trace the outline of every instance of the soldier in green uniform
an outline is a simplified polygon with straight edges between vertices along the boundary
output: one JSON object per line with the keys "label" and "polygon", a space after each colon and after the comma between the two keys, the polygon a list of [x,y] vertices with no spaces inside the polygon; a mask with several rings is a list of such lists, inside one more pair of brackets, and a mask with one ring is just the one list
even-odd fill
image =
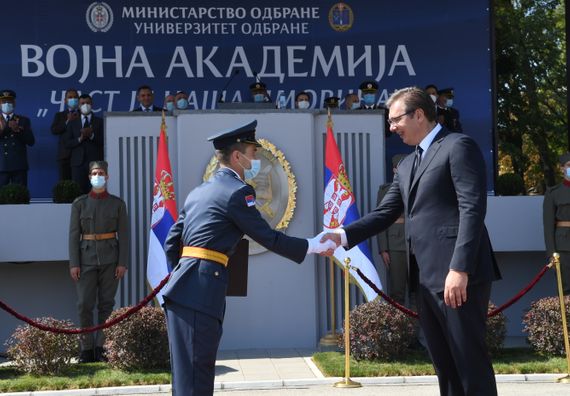
{"label": "soldier in green uniform", "polygon": [[563,290],[565,295],[570,294],[570,152],[560,156],[560,163],[564,178],[562,183],[547,189],[544,196],[543,209],[543,221],[546,250],[548,257],[552,257],[554,252],[558,252],[560,256],[561,271]]}
{"label": "soldier in green uniform", "polygon": [[[378,235],[378,247],[387,270],[389,281],[389,296],[404,306],[406,299],[406,289],[408,282],[408,268],[404,226],[403,212],[401,217],[397,219],[395,223],[386,230]],[[391,185],[391,182],[380,186],[378,191],[377,206],[378,206]],[[397,154],[392,157],[393,172],[396,173],[398,163],[406,156],[403,154]]]}
{"label": "soldier in green uniform", "polygon": [[[89,166],[89,177],[92,187],[90,192],[77,198],[72,204],[70,222],[69,242],[70,274],[76,285],[78,299],[77,303],[80,327],[92,327],[94,323],[93,311],[97,300],[97,323],[102,324],[109,318],[115,303],[115,296],[119,282],[127,270],[128,256],[128,222],[126,204],[121,198],[108,193],[106,188],[108,164],[104,161],[92,161]],[[105,359],[103,350],[104,336],[101,330],[94,334],[90,333],[82,335],[80,341],[80,362],[101,361]]]}

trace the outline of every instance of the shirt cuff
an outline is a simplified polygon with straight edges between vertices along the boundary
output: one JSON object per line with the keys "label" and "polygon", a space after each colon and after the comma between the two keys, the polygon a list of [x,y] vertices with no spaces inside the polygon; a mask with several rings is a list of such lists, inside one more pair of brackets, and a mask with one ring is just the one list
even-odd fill
{"label": "shirt cuff", "polygon": [[337,228],[339,229],[335,229],[334,232],[335,233],[339,234],[341,238],[341,246],[346,247],[348,246],[348,243],[345,230],[342,228]]}

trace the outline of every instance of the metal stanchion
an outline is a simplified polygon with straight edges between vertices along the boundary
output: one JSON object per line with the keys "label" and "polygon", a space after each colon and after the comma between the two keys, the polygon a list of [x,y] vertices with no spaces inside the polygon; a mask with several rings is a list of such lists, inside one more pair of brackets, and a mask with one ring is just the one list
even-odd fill
{"label": "metal stanchion", "polygon": [[347,257],[344,261],[345,263],[344,269],[345,301],[345,327],[344,331],[345,351],[345,373],[344,380],[338,382],[334,384],[334,387],[343,388],[352,388],[361,387],[361,384],[350,379],[350,321],[349,317],[350,311],[349,279],[350,275],[349,271],[351,259]]}
{"label": "metal stanchion", "polygon": [[330,304],[330,315],[331,331],[320,339],[319,345],[325,347],[334,347],[337,345],[337,341],[335,313],[335,274],[334,276],[335,269],[335,265],[333,261],[332,257],[329,257],[329,262],[330,274],[329,278],[330,288],[329,298]]}
{"label": "metal stanchion", "polygon": [[560,256],[557,252],[553,254],[553,259],[556,270],[558,288],[561,310],[563,333],[565,348],[567,363],[567,376],[557,379],[557,382],[566,383],[570,383],[570,347],[565,304],[562,283],[560,264]]}

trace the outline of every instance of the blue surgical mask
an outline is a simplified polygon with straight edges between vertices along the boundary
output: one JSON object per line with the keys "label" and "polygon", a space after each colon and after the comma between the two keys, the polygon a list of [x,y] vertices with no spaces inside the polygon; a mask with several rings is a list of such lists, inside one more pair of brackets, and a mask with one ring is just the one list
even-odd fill
{"label": "blue surgical mask", "polygon": [[355,110],[360,108],[360,103],[358,102],[353,102],[351,105],[351,110]]}
{"label": "blue surgical mask", "polygon": [[170,101],[168,102],[166,102],[166,107],[167,111],[172,112],[174,109],[174,102]]}
{"label": "blue surgical mask", "polygon": [[265,96],[264,94],[255,94],[253,97],[255,103],[259,103],[264,102]]}
{"label": "blue surgical mask", "polygon": [[448,107],[452,107],[453,105],[453,99],[449,98],[446,101],[446,106]]}
{"label": "blue surgical mask", "polygon": [[565,173],[567,178],[570,178],[570,168],[566,168]]}
{"label": "blue surgical mask", "polygon": [[177,101],[177,108],[182,110],[187,108],[188,106],[188,100],[184,98],[182,98]]}
{"label": "blue surgical mask", "polygon": [[78,105],[78,98],[71,98],[67,100],[67,104],[70,109],[77,109]]}
{"label": "blue surgical mask", "polygon": [[12,113],[14,109],[14,107],[13,103],[6,102],[1,104],[1,109],[3,113],[8,114]]}
{"label": "blue surgical mask", "polygon": [[304,100],[298,102],[298,108],[301,109],[308,109],[310,105],[308,101]]}
{"label": "blue surgical mask", "polygon": [[257,159],[250,159],[246,157],[246,158],[250,163],[250,168],[248,169],[244,167],[240,162],[240,166],[244,169],[244,179],[249,180],[253,179],[256,177],[260,170],[261,165],[261,161]]}
{"label": "blue surgical mask", "polygon": [[95,175],[90,177],[90,182],[93,188],[98,189],[103,188],[105,185],[105,176],[99,175]]}
{"label": "blue surgical mask", "polygon": [[363,97],[364,103],[369,106],[370,106],[374,105],[376,101],[376,97],[375,94],[364,94]]}

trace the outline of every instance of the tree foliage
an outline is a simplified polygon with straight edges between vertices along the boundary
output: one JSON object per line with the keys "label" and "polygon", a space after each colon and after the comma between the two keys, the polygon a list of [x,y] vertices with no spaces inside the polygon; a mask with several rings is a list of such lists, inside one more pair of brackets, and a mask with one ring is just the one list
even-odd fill
{"label": "tree foliage", "polygon": [[494,4],[495,10],[496,61],[497,83],[497,127],[499,142],[499,173],[513,172],[524,177],[526,188],[530,191],[543,192],[546,186],[554,185],[559,177],[557,156],[567,150],[567,100],[566,77],[566,48],[564,4],[562,0],[496,0]]}

